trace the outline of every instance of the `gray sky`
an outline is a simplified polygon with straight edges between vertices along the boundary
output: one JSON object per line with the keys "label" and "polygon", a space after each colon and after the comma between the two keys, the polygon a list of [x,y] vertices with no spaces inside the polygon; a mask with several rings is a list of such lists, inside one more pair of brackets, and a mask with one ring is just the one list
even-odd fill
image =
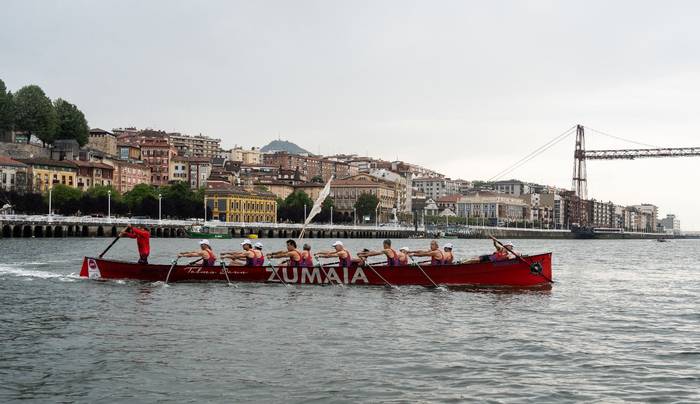
{"label": "gray sky", "polygon": [[[42,86],[51,98],[62,97],[78,105],[85,112],[91,126],[107,129],[124,126],[148,127],[221,137],[225,146],[262,145],[279,136],[320,153],[357,153],[418,163],[464,179],[487,179],[576,123],[626,138],[659,146],[700,146],[700,51],[700,2],[519,1],[247,1],[5,1],[0,29],[0,76],[13,91],[30,82]],[[656,203],[662,214],[677,213],[684,229],[700,229],[700,211],[697,207],[700,158],[588,162],[589,197],[623,204]],[[508,176],[570,188],[574,138],[568,139]],[[636,147],[589,132],[586,141],[589,149]]]}

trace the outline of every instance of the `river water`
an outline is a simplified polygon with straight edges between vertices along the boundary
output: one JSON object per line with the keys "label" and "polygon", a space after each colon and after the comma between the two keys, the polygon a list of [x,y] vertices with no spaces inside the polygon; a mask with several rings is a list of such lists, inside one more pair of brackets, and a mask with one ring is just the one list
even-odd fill
{"label": "river water", "polygon": [[[561,402],[590,401],[699,402],[700,394],[700,240],[664,242],[639,241],[516,240],[516,249],[531,253],[553,250],[555,286],[549,291],[440,291],[411,286],[392,291],[377,287],[294,286],[245,284],[230,288],[223,284],[158,284],[116,281],[98,282],[77,278],[83,254],[97,255],[110,239],[1,239],[0,244],[0,402],[20,400],[95,402],[252,402]],[[197,247],[194,239],[154,239],[151,262],[170,262],[174,251]],[[457,257],[478,255],[492,249],[486,240],[455,240]],[[121,239],[107,257],[135,259],[135,242]],[[349,240],[351,251],[379,244],[379,240]],[[426,240],[397,240],[395,246],[427,247]],[[213,240],[215,250],[236,248],[237,241]],[[282,248],[283,240],[264,240],[267,250]],[[331,240],[314,239],[314,250],[327,247]]]}

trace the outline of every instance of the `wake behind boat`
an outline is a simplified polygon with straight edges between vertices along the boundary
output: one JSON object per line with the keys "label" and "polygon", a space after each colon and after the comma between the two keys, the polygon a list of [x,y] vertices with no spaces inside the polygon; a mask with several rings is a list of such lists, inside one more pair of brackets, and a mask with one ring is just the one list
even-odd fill
{"label": "wake behind boat", "polygon": [[[304,267],[270,266],[230,266],[173,265],[169,278],[170,282],[243,282],[303,284],[317,285],[336,284],[375,286],[382,286],[388,283],[397,286],[411,285],[424,286],[433,286],[433,282],[437,284],[451,287],[466,286],[493,287],[541,287],[550,285],[552,277],[551,253],[540,254],[502,261],[494,262],[460,263],[436,266],[426,265],[411,265],[391,266],[379,265],[350,267],[343,268],[324,266]],[[125,279],[155,282],[166,280],[172,265],[164,264],[142,264],[88,257],[84,257],[80,276],[92,279]]]}

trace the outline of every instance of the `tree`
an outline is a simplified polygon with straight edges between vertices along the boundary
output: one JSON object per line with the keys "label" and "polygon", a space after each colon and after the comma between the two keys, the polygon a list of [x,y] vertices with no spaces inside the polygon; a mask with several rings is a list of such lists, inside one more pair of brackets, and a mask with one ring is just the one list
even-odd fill
{"label": "tree", "polygon": [[284,200],[282,204],[278,204],[278,215],[280,220],[290,220],[294,222],[303,222],[305,218],[304,215],[304,206],[306,206],[307,215],[313,206],[313,202],[309,196],[303,190],[297,190],[291,194]]}
{"label": "tree", "polygon": [[15,122],[15,129],[26,132],[31,136],[28,136],[28,142],[32,135],[37,136],[45,145],[53,142],[57,126],[57,116],[53,105],[50,100],[39,86],[34,85],[30,85],[21,88],[14,96]]}
{"label": "tree", "polygon": [[358,198],[354,205],[355,210],[356,208],[356,214],[361,222],[365,216],[370,216],[370,220],[375,220],[376,213],[376,209],[379,203],[378,197],[372,194],[362,193]]}
{"label": "tree", "polygon": [[[68,214],[73,213],[78,201],[80,201],[82,194],[81,190],[62,184],[55,184],[51,191],[51,197],[52,209],[57,211],[62,214]],[[43,197],[48,204],[49,194],[47,191]]]}
{"label": "tree", "polygon": [[[315,217],[314,222],[330,222],[331,214],[331,208],[334,208],[334,201],[331,197],[327,197],[323,202],[321,206],[322,208],[321,212]],[[342,220],[338,220],[338,214],[334,218],[334,222],[339,222]]]}
{"label": "tree", "polygon": [[6,91],[5,83],[0,79],[0,139],[8,132],[13,129],[14,121],[14,106],[13,97],[12,93]]}
{"label": "tree", "polygon": [[122,197],[118,190],[111,185],[97,185],[90,188],[86,191],[86,194],[93,198],[103,197],[107,198],[109,193],[111,192],[111,199],[114,201],[121,201]]}
{"label": "tree", "polygon": [[54,106],[57,117],[57,127],[55,139],[74,139],[78,142],[80,146],[84,146],[88,142],[89,130],[88,124],[83,113],[73,104],[72,104],[60,98],[54,101]]}
{"label": "tree", "polygon": [[148,184],[137,184],[132,190],[128,192],[124,195],[124,199],[127,204],[132,212],[136,215],[137,207],[142,204],[145,198],[149,197],[157,199],[157,193],[154,187]]}

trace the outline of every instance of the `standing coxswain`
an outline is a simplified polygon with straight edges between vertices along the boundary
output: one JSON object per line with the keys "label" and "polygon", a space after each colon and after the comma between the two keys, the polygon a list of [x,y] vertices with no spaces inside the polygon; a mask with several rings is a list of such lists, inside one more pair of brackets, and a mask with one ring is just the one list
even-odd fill
{"label": "standing coxswain", "polygon": [[150,232],[143,228],[136,227],[129,224],[127,226],[119,235],[121,237],[135,238],[136,239],[139,256],[140,257],[138,263],[141,264],[148,264],[148,258],[150,254]]}

